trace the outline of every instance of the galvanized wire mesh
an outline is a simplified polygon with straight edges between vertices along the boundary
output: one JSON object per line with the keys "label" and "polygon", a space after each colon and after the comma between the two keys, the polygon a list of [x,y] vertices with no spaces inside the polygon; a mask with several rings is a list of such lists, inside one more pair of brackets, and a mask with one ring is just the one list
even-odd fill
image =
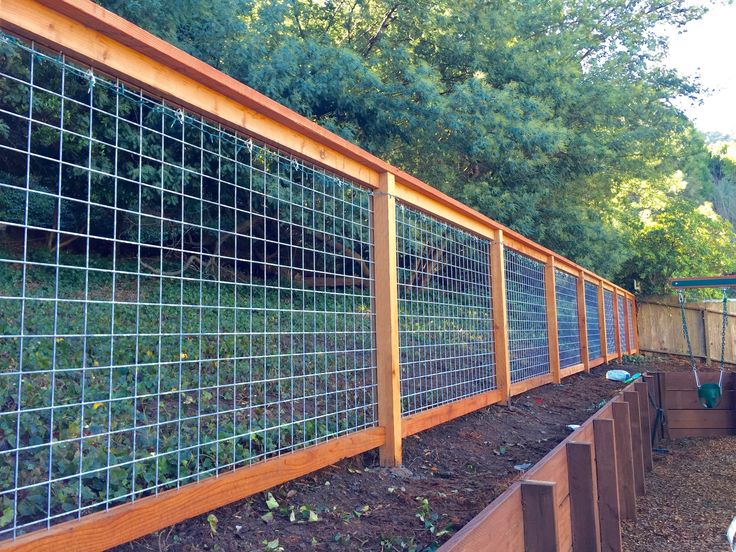
{"label": "galvanized wire mesh", "polygon": [[400,204],[397,208],[397,249],[402,413],[407,415],[496,388],[493,338],[489,249],[491,242]]}
{"label": "galvanized wire mesh", "polygon": [[545,265],[510,248],[504,248],[510,365],[511,381],[515,383],[538,376],[550,373],[548,330],[545,295]]}
{"label": "galvanized wire mesh", "polygon": [[608,355],[616,353],[615,327],[614,306],[614,299],[613,292],[608,290],[604,289],[603,296],[604,294],[604,310],[605,320],[606,342],[606,350]]}
{"label": "galvanized wire mesh", "polygon": [[627,316],[629,332],[629,352],[634,351],[635,347],[634,334],[635,329],[633,325],[633,317],[634,301],[630,297],[627,301],[628,310],[627,311]]}
{"label": "galvanized wire mesh", "polygon": [[0,539],[175,487],[375,424],[376,387],[371,242],[371,194],[328,173],[64,59],[3,36],[0,67]]}
{"label": "galvanized wire mesh", "polygon": [[619,342],[620,348],[622,352],[627,352],[626,331],[625,327],[626,321],[624,305],[624,298],[618,294],[617,299],[618,316],[619,336]]}
{"label": "galvanized wire mesh", "polygon": [[602,357],[601,344],[601,335],[599,319],[599,311],[598,288],[595,284],[585,281],[585,288],[586,326],[587,332],[589,356],[590,360],[596,359]]}
{"label": "galvanized wire mesh", "polygon": [[559,356],[561,369],[581,363],[581,350],[578,315],[578,277],[555,268],[555,290],[557,313]]}

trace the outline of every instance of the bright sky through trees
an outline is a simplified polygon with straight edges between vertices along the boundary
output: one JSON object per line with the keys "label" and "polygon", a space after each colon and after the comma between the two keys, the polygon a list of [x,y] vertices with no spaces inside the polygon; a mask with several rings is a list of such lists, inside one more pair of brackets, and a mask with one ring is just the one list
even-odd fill
{"label": "bright sky through trees", "polygon": [[685,32],[671,35],[669,64],[686,74],[699,74],[703,86],[713,91],[705,96],[701,105],[687,101],[680,104],[690,118],[695,121],[696,128],[704,132],[718,132],[736,137],[736,35],[733,31],[736,26],[736,4],[714,5],[702,19],[691,22],[687,25]]}

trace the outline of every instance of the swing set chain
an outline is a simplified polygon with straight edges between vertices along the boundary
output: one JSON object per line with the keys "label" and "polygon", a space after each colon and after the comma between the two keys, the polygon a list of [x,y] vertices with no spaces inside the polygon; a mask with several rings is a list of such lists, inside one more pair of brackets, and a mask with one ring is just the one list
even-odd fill
{"label": "swing set chain", "polygon": [[728,322],[727,289],[723,288],[722,309],[722,318],[721,341],[720,373],[719,378],[719,386],[721,386],[724,372],[725,370],[725,349],[726,331]]}
{"label": "swing set chain", "polygon": [[685,298],[682,291],[678,291],[678,298],[681,309],[681,320],[683,333],[685,337],[691,366],[695,379],[697,388],[700,387],[699,375],[698,375],[696,363],[694,359],[691,342],[686,321],[685,304]]}

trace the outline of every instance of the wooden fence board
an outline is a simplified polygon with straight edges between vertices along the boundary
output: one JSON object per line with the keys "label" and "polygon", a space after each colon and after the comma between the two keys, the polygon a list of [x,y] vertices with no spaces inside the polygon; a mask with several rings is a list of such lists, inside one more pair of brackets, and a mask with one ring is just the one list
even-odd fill
{"label": "wooden fence board", "polygon": [[599,519],[601,539],[601,552],[621,552],[622,548],[620,503],[619,496],[618,471],[616,459],[615,434],[614,421],[605,419],[597,419],[593,421],[596,465],[596,479],[598,494]]}
{"label": "wooden fence board", "polygon": [[623,391],[624,399],[629,407],[630,422],[631,430],[632,458],[635,487],[637,496],[643,496],[645,493],[645,469],[642,438],[639,404],[639,394],[633,391]]}
{"label": "wooden fence board", "polygon": [[670,430],[675,429],[726,429],[736,427],[736,411],[725,410],[707,409],[702,408],[698,410],[669,410],[667,416],[667,420]]}
{"label": "wooden fence board", "polygon": [[634,387],[638,395],[639,403],[641,436],[643,456],[645,469],[650,472],[653,468],[652,445],[651,438],[652,424],[651,420],[650,405],[648,394],[649,392],[649,387],[645,381],[640,381],[635,383]]}
{"label": "wooden fence board", "polygon": [[521,486],[521,495],[524,524],[524,543],[526,552],[557,552],[559,548],[557,517],[558,506],[555,500],[555,483],[541,481],[522,481]]}
{"label": "wooden fence board", "polygon": [[570,511],[572,541],[575,549],[594,552],[599,551],[598,496],[595,475],[593,451],[593,445],[589,442],[567,443]]}
{"label": "wooden fence board", "polygon": [[636,520],[635,487],[629,406],[626,402],[617,402],[612,405],[613,410],[617,473],[619,485],[619,498],[621,519]]}
{"label": "wooden fence board", "polygon": [[501,550],[511,552],[524,552],[524,526],[520,485],[515,483],[467,524],[442,546],[442,552],[475,552],[488,549],[489,543]]}

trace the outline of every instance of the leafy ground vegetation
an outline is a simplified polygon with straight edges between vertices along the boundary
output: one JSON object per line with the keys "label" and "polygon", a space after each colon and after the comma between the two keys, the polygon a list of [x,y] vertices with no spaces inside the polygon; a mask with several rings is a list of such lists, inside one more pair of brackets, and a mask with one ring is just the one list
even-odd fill
{"label": "leafy ground vegetation", "polygon": [[645,293],[664,291],[668,276],[725,272],[736,268],[733,241],[736,173],[732,154],[720,147],[734,137],[712,136],[707,139],[722,144],[709,147],[672,100],[696,98],[701,93],[696,80],[676,73],[661,63],[667,49],[664,27],[682,28],[707,10],[707,3],[610,0],[591,2],[515,0],[478,3],[472,0],[419,2],[373,0],[312,2],[307,0],[227,0],[216,4],[199,0],[100,0],[101,4],[330,129],[416,175],[475,208],[589,268],[630,288],[636,278]]}
{"label": "leafy ground vegetation", "polygon": [[[404,441],[404,467],[400,469],[379,468],[377,455],[370,453],[344,461],[320,471],[117,548],[118,552],[149,550],[163,551],[238,550],[250,551],[285,550],[414,552],[434,550],[471,519],[521,475],[520,469],[539,460],[570,433],[565,425],[582,423],[624,385],[604,379],[606,370],[617,366],[602,366],[587,374],[571,376],[558,385],[547,385],[516,397],[511,407],[495,405],[410,437]],[[632,372],[656,369],[661,361],[637,357],[627,357],[622,367]],[[212,520],[216,520],[216,531],[212,532]]]}

